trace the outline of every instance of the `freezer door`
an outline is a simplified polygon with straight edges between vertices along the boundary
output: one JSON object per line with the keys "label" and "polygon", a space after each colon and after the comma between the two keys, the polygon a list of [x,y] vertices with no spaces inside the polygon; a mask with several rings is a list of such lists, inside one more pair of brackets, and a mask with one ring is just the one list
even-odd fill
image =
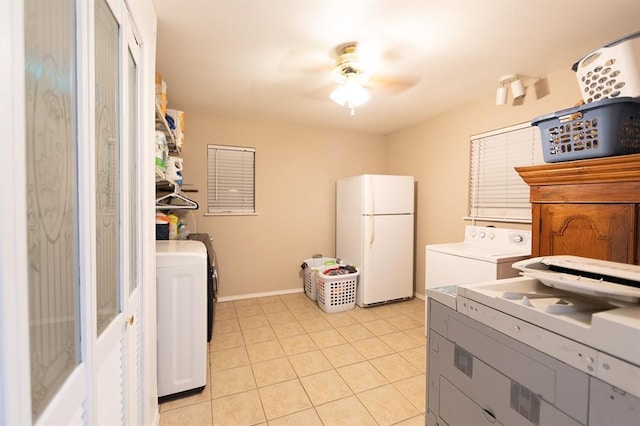
{"label": "freezer door", "polygon": [[405,215],[367,216],[363,217],[363,262],[361,266],[359,283],[357,295],[357,305],[362,306],[409,297],[413,297],[414,219],[412,214]]}
{"label": "freezer door", "polygon": [[401,214],[414,212],[414,178],[410,176],[384,175],[362,175],[363,193],[363,213],[367,215],[374,214]]}

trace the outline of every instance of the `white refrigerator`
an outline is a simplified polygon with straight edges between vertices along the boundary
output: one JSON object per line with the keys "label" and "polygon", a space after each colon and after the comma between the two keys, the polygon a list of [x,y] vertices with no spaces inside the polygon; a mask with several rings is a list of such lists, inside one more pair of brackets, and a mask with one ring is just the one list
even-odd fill
{"label": "white refrigerator", "polygon": [[336,257],[342,259],[345,263],[355,265],[360,271],[356,296],[356,305],[363,307],[413,297],[414,245],[414,178],[410,176],[382,175],[372,175],[368,174],[339,179],[336,186]]}

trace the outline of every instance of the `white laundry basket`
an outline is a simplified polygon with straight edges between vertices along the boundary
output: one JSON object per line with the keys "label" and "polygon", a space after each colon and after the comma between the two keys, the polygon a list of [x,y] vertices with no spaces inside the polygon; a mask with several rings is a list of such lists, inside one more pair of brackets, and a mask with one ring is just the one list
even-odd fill
{"label": "white laundry basket", "polygon": [[576,73],[584,103],[589,103],[608,98],[635,97],[640,97],[640,31],[615,41],[587,55],[575,63],[572,68]]}
{"label": "white laundry basket", "polygon": [[[317,303],[322,310],[328,313],[335,313],[355,309],[357,283],[359,272],[355,267],[355,272],[345,274],[346,266],[335,266],[322,269],[318,271],[316,276],[317,296]],[[336,275],[330,275],[339,270],[344,273]]]}
{"label": "white laundry basket", "polygon": [[323,268],[331,267],[342,264],[341,263],[340,259],[325,257],[321,255],[315,255],[311,258],[305,259],[300,267],[304,270],[303,286],[306,294],[311,300],[316,301],[316,275],[319,270]]}

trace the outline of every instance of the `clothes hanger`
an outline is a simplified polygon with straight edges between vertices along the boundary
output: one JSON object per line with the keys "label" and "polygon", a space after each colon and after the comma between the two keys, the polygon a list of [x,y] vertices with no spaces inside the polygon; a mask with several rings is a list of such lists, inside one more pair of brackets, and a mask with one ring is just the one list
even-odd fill
{"label": "clothes hanger", "polygon": [[[178,186],[176,184],[175,190],[171,193],[165,195],[156,199],[156,210],[167,210],[190,209],[192,210],[200,208],[197,202],[186,197],[181,194]],[[186,204],[171,204],[171,202],[176,199],[181,201]]]}

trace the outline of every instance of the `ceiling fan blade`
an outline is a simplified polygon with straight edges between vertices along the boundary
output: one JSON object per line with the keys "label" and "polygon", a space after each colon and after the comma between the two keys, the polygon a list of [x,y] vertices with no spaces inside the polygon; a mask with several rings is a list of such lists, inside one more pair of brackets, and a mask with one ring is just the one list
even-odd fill
{"label": "ceiling fan blade", "polygon": [[402,43],[404,44],[395,45],[389,48],[385,49],[386,50],[380,54],[381,62],[389,64],[397,64],[418,59],[422,56],[420,49],[411,43]]}
{"label": "ceiling fan blade", "polygon": [[331,72],[334,65],[330,55],[317,49],[292,48],[288,50],[278,65],[278,71],[284,73],[290,74],[294,73],[307,74]]}
{"label": "ceiling fan blade", "polygon": [[366,88],[370,88],[377,95],[387,95],[387,96],[401,93],[414,87],[420,82],[421,78],[416,76],[397,76],[373,75],[372,78],[363,85]]}
{"label": "ceiling fan blade", "polygon": [[[397,95],[416,86],[422,80],[418,77],[406,76],[374,76],[369,81],[363,84],[363,87],[369,91],[372,97],[381,97]],[[320,100],[328,100],[331,93],[338,87],[339,83],[328,83],[304,93],[303,96],[311,99]]]}
{"label": "ceiling fan blade", "polygon": [[311,90],[304,93],[303,96],[310,99],[321,101],[329,101],[331,93],[339,86],[336,84],[326,84]]}

